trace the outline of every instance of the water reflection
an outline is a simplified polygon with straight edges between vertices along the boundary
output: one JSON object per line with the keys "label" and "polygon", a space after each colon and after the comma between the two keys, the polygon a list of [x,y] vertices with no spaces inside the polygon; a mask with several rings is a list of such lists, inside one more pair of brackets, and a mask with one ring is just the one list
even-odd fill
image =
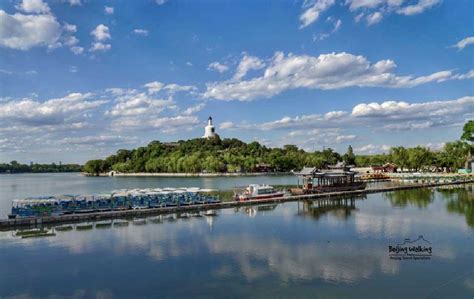
{"label": "water reflection", "polygon": [[450,187],[438,188],[437,191],[441,194],[446,201],[446,207],[449,212],[454,213],[460,214],[465,216],[466,222],[470,227],[474,227],[474,185],[469,185],[464,187]]}
{"label": "water reflection", "polygon": [[[446,202],[446,208],[448,212],[460,214],[465,216],[466,222],[470,227],[474,227],[474,185],[460,186],[444,186],[436,188],[436,190]],[[434,189],[424,189],[401,190],[385,193],[384,197],[389,200],[392,206],[398,207],[415,206],[419,208],[427,208],[434,200]]]}
{"label": "water reflection", "polygon": [[356,199],[362,200],[366,198],[366,196],[361,196],[357,197],[352,197],[332,199],[310,200],[305,200],[298,203],[298,210],[297,215],[305,217],[309,217],[313,218],[317,220],[322,216],[328,214],[336,217],[340,219],[347,220],[351,216],[352,212],[356,210]]}
{"label": "water reflection", "polygon": [[[462,190],[434,191],[433,201],[422,210],[416,208],[392,209],[392,202],[382,200],[382,194],[371,194],[364,198],[348,198],[327,202],[321,201],[262,205],[206,212],[180,213],[147,217],[69,224],[44,228],[54,232],[55,236],[40,238],[22,238],[18,232],[0,232],[0,294],[38,294],[41,298],[51,295],[51,284],[60,289],[56,291],[63,296],[77,293],[81,297],[91,297],[99,292],[105,296],[175,297],[177,290],[187,297],[198,289],[202,297],[216,297],[216,285],[225,287],[222,295],[237,296],[245,294],[260,297],[269,297],[266,286],[275,292],[289,290],[294,294],[301,288],[346,290],[341,297],[363,297],[383,298],[387,294],[376,286],[387,284],[401,286],[417,282],[416,288],[409,296],[423,297],[421,290],[438,286],[443,277],[466,271],[472,263],[473,255],[470,249],[473,245],[472,233],[458,213],[449,213],[449,202],[471,202],[473,188]],[[386,246],[420,234],[427,236],[434,246],[433,260],[414,264],[389,259]],[[464,294],[472,289],[472,276],[448,285],[455,288],[452,294]],[[44,265],[46,260],[49,273],[60,273],[62,277],[43,275]],[[123,276],[138,278],[132,283],[123,282]],[[100,273],[90,265],[100,265]],[[456,224],[453,226],[443,225],[443,221]],[[20,260],[10,261],[16,256],[21,256]],[[347,285],[355,289],[347,292]],[[438,224],[429,221],[434,217]],[[424,216],[427,210],[431,216]],[[22,284],[22,280],[32,284]]]}
{"label": "water reflection", "polygon": [[426,188],[419,188],[421,189],[400,190],[392,192],[384,193],[385,198],[387,198],[393,206],[398,207],[406,207],[407,205],[411,205],[415,206],[419,208],[426,208],[429,204],[433,202],[433,190]]}

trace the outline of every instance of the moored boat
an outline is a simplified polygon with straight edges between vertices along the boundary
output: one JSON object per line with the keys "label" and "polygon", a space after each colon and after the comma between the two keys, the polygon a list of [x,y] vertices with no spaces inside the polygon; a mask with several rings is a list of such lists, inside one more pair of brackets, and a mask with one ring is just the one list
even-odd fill
{"label": "moored boat", "polygon": [[[298,188],[289,189],[292,195],[299,195],[316,193],[339,192],[361,190],[365,189],[367,185],[365,181],[356,180],[356,172],[350,170],[351,166],[347,165],[344,163],[336,163],[338,164],[328,166],[327,169],[319,169],[315,167],[305,167],[299,172],[294,174],[298,177]],[[300,189],[300,180],[303,183]]]}
{"label": "moored boat", "polygon": [[236,200],[239,201],[255,200],[266,199],[270,199],[282,197],[284,196],[284,192],[278,191],[273,187],[269,185],[250,184],[247,188],[244,189],[242,193],[236,195]]}

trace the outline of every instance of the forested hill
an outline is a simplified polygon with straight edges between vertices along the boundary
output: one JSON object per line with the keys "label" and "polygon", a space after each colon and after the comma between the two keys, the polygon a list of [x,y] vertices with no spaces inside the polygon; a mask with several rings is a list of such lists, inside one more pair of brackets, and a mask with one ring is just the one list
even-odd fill
{"label": "forested hill", "polygon": [[287,145],[282,148],[270,148],[262,145],[257,142],[245,143],[237,139],[221,139],[216,137],[210,139],[198,138],[185,141],[181,140],[174,143],[164,143],[157,141],[152,142],[145,147],[141,147],[131,150],[120,150],[115,154],[108,157],[104,160],[91,160],[86,163],[84,168],[86,172],[94,174],[107,172],[111,170],[125,173],[130,172],[158,172],[177,173],[186,172],[190,173],[205,172],[253,172],[259,167],[265,167],[272,171],[289,171],[293,169],[299,169],[305,165],[323,166],[327,164],[334,164],[342,157],[331,149],[309,153],[292,145]]}
{"label": "forested hill", "polygon": [[433,151],[427,148],[419,146],[411,148],[397,147],[392,147],[388,154],[366,155],[354,155],[351,145],[343,156],[329,148],[322,151],[307,152],[293,145],[286,145],[282,148],[270,148],[256,142],[246,143],[234,138],[221,140],[218,136],[210,139],[199,138],[171,143],[164,143],[157,141],[153,141],[145,147],[141,147],[131,150],[122,149],[103,160],[89,160],[84,167],[84,171],[93,174],[105,173],[112,170],[124,173],[152,172],[156,173],[243,172],[267,171],[282,172],[300,169],[305,166],[311,166],[321,168],[342,161],[359,166],[381,165],[388,162],[396,163],[400,168],[417,171],[422,170],[447,170],[454,171],[463,167],[469,155],[473,148],[469,143],[473,141],[474,122],[468,122],[464,129],[464,133],[460,140],[446,143],[441,151]]}

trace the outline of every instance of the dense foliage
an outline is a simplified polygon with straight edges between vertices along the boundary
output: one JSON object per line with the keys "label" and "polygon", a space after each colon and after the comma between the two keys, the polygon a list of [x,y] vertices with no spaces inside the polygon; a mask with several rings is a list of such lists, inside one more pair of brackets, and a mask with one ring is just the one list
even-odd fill
{"label": "dense foliage", "polygon": [[0,173],[32,173],[55,172],[79,172],[82,170],[82,166],[77,164],[54,164],[56,163],[48,164],[40,164],[32,163],[29,165],[25,164],[21,164],[16,161],[12,161],[9,163],[0,163]]}
{"label": "dense foliage", "polygon": [[129,150],[122,149],[103,160],[89,160],[84,167],[84,171],[93,174],[105,173],[112,170],[123,173],[144,172],[179,173],[186,172],[190,173],[207,172],[249,172],[262,171],[262,167],[267,171],[285,172],[293,170],[298,170],[305,166],[312,166],[322,168],[343,161],[356,166],[363,167],[374,165],[382,165],[389,162],[397,164],[401,170],[420,171],[428,170],[433,171],[454,171],[463,167],[472,148],[470,144],[461,140],[445,144],[444,148],[440,151],[433,151],[427,148],[419,146],[411,148],[399,147],[393,147],[388,154],[368,155],[354,155],[351,145],[343,156],[329,148],[322,151],[307,152],[294,145],[286,145],[282,148],[270,148],[255,142],[245,143],[237,139],[221,139],[217,137],[210,139],[201,138],[173,143],[162,143],[158,141],[153,141],[147,146]]}
{"label": "dense foliage", "polygon": [[340,155],[331,149],[309,153],[292,145],[287,145],[282,148],[269,148],[256,142],[245,143],[237,139],[221,139],[217,137],[210,139],[199,138],[175,143],[162,143],[158,141],[151,142],[148,146],[131,150],[120,150],[114,155],[108,157],[104,160],[92,160],[87,162],[84,167],[85,171],[94,174],[114,170],[120,172],[166,172],[170,173],[187,172],[193,173],[200,172],[249,172],[258,171],[259,167],[282,172],[300,168],[306,165],[313,165],[319,167],[335,163],[341,159]]}
{"label": "dense foliage", "polygon": [[357,166],[381,165],[389,162],[395,164],[402,170],[422,171],[426,170],[433,171],[455,171],[460,168],[463,168],[470,151],[472,147],[467,142],[461,141],[454,141],[445,144],[442,150],[438,151],[434,151],[424,147],[419,146],[411,148],[407,148],[400,146],[391,148],[389,154],[369,155],[365,155],[357,156],[355,160]]}

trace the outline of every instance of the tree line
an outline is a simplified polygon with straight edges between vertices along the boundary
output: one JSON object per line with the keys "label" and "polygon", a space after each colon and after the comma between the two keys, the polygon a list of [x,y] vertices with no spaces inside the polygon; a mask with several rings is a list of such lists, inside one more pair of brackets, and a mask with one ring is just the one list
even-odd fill
{"label": "tree line", "polygon": [[0,163],[0,173],[34,173],[57,172],[78,172],[82,171],[82,166],[78,164],[54,164],[56,163],[48,164],[42,164],[34,163],[26,164],[22,164],[14,160],[9,163]]}
{"label": "tree line", "polygon": [[278,172],[287,172],[293,170],[298,170],[306,166],[323,168],[341,161],[361,167],[375,165],[382,165],[389,162],[396,164],[403,170],[419,171],[423,170],[438,171],[455,171],[463,166],[473,150],[471,143],[473,140],[474,122],[470,121],[465,125],[461,140],[446,143],[442,150],[435,151],[419,146],[410,148],[400,147],[392,147],[388,154],[368,155],[355,155],[351,146],[343,156],[330,148],[321,151],[307,152],[294,145],[286,145],[282,148],[272,148],[264,146],[257,142],[246,143],[234,138],[230,139],[221,139],[217,136],[210,139],[199,138],[171,143],[165,143],[154,141],[144,147],[140,147],[132,150],[121,149],[115,154],[103,159],[87,161],[83,168],[86,173],[96,174],[114,171],[125,173],[150,172],[160,173],[239,172],[255,172],[261,170],[263,165],[266,170]]}

